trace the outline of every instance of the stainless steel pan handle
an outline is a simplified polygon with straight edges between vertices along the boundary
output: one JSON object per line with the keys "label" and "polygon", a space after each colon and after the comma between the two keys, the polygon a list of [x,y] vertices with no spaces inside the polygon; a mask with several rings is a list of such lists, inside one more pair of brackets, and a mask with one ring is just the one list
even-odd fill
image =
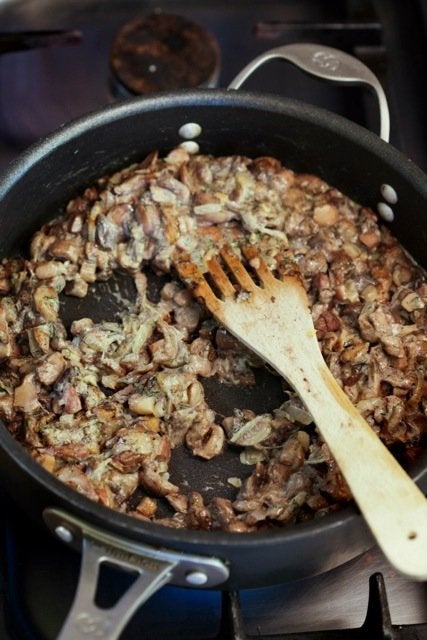
{"label": "stainless steel pan handle", "polygon": [[238,89],[256,69],[265,63],[273,59],[280,58],[287,60],[309,74],[338,84],[357,85],[368,86],[377,96],[380,114],[380,136],[384,141],[389,142],[390,122],[389,111],[385,94],[379,81],[369,68],[356,58],[337,49],[316,44],[306,43],[298,43],[278,47],[267,51],[254,59],[237,75],[229,85],[228,89]]}
{"label": "stainless steel pan handle", "polygon": [[[85,536],[82,541],[82,560],[78,587],[74,601],[57,640],[74,640],[81,638],[92,640],[99,638],[106,640],[116,640],[127,623],[137,609],[161,587],[171,580],[172,563],[158,561],[142,562],[140,558],[138,564],[134,560],[123,557],[118,561],[110,547],[98,543],[92,539]],[[97,605],[95,600],[100,566],[104,561],[116,566],[137,570],[139,574],[135,581],[115,604],[108,608],[102,608]]]}
{"label": "stainless steel pan handle", "polygon": [[[117,640],[128,621],[139,607],[151,597],[156,591],[169,582],[175,585],[204,588],[214,588],[225,582],[229,576],[229,568],[220,560],[213,557],[198,556],[162,548],[156,548],[112,534],[93,526],[66,512],[55,508],[49,508],[44,511],[44,520],[51,531],[64,542],[80,550],[82,554],[82,560],[79,581],[73,603],[57,640],[97,640]],[[112,606],[105,608],[98,606],[96,598],[100,568],[103,562],[137,575],[135,580]],[[141,631],[141,639],[145,635]]]}

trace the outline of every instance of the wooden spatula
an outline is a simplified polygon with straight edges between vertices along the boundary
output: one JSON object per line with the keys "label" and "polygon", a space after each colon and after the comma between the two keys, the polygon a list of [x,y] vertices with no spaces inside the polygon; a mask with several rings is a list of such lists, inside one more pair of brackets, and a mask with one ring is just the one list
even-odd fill
{"label": "wooden spatula", "polygon": [[203,299],[208,309],[233,335],[275,369],[297,391],[313,418],[348,484],[359,507],[377,542],[389,560],[399,571],[416,580],[427,580],[427,499],[362,417],[333,377],[324,360],[318,344],[306,293],[297,269],[291,260],[281,266],[279,279],[275,277],[254,246],[243,247],[242,252],[247,261],[248,269],[228,245],[220,249],[220,259],[212,259],[207,263],[209,283],[202,271],[183,254],[176,256],[175,265],[182,279],[193,286],[195,296]]}

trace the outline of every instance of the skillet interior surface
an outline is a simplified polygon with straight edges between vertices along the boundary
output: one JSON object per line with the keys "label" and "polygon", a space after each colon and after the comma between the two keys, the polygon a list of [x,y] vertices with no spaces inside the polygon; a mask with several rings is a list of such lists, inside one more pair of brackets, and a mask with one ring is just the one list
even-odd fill
{"label": "skillet interior surface", "polygon": [[[98,177],[142,158],[153,149],[165,152],[182,141],[178,132],[186,122],[199,122],[202,132],[197,140],[203,153],[223,154],[272,155],[294,170],[315,173],[354,199],[376,209],[382,183],[391,184],[399,195],[391,230],[420,263],[424,258],[427,230],[427,178],[399,153],[363,129],[327,112],[292,101],[246,93],[210,90],[163,95],[156,98],[136,99],[104,110],[65,127],[28,151],[7,173],[0,184],[0,255],[4,256],[23,251],[32,233],[45,221],[60,212],[68,200]],[[238,536],[231,534],[172,530],[138,521],[95,504],[64,486],[30,459],[26,453],[5,431],[0,430],[0,474],[5,485],[12,486],[16,499],[37,516],[47,506],[61,506],[111,531],[153,544],[225,557],[232,566],[232,579],[226,586],[271,584],[288,577],[299,577],[326,570],[350,559],[370,546],[373,542],[362,520],[352,508],[315,522],[272,532]],[[267,378],[259,381],[255,402],[265,401],[261,411],[276,405],[282,389]],[[117,286],[133,295],[126,280],[106,284],[95,314],[102,314],[116,305],[114,293]],[[427,485],[427,453],[408,468],[423,488]],[[174,472],[194,476],[191,481],[197,483],[200,476],[197,462],[192,470],[184,453]],[[67,303],[64,313],[81,315],[85,311]],[[221,402],[235,402],[235,391],[228,400],[221,389]],[[253,558],[262,556],[254,568]]]}

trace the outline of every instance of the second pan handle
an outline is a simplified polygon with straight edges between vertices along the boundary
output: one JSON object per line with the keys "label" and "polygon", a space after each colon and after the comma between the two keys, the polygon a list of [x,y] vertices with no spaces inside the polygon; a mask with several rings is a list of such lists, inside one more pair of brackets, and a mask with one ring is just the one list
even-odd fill
{"label": "second pan handle", "polygon": [[257,57],[246,66],[233,80],[229,85],[228,89],[238,89],[255,70],[265,63],[276,58],[281,58],[290,62],[309,74],[337,84],[358,85],[368,86],[377,96],[380,114],[380,136],[384,141],[389,142],[390,122],[389,111],[384,91],[378,79],[366,65],[356,58],[340,50],[322,45],[307,43],[296,43],[275,48],[267,51]]}

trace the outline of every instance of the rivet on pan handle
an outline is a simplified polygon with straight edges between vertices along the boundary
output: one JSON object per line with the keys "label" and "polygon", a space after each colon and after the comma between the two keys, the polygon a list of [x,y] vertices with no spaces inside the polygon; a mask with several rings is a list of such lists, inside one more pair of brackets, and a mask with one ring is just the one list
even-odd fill
{"label": "rivet on pan handle", "polygon": [[[51,508],[44,511],[44,520],[51,531],[66,543],[81,550],[82,560],[79,581],[74,601],[57,640],[76,640],[76,638],[112,640],[116,640],[135,611],[159,589],[169,582],[177,585],[210,588],[217,586],[226,581],[230,571],[220,559],[194,555],[156,548],[110,534],[58,509]],[[114,605],[109,608],[101,608],[95,602],[100,567],[102,563],[107,563],[116,567],[139,574],[137,578]]]}
{"label": "rivet on pan handle", "polygon": [[276,58],[282,58],[290,62],[309,74],[337,84],[360,85],[366,85],[375,92],[378,100],[380,115],[380,136],[384,141],[389,142],[390,122],[389,111],[385,94],[381,85],[377,78],[366,65],[356,58],[342,51],[321,45],[308,43],[296,43],[275,48],[267,51],[257,57],[244,68],[233,80],[229,85],[228,89],[238,89],[256,69],[266,62]]}

